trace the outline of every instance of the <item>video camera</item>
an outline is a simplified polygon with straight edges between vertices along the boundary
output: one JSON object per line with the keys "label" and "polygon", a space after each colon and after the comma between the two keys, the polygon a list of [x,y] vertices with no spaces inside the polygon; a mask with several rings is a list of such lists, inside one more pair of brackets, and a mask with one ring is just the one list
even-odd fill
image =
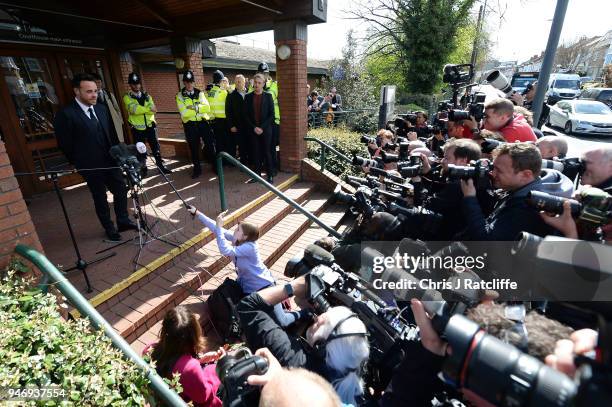
{"label": "video camera", "polygon": [[128,145],[121,143],[111,147],[109,151],[110,156],[115,160],[126,176],[131,185],[140,185],[141,181],[141,162],[136,158],[137,152],[135,145]]}
{"label": "video camera", "polygon": [[474,75],[474,66],[471,64],[460,64],[456,65],[450,64],[446,64],[443,69],[443,77],[442,79],[444,83],[448,83],[452,85],[457,86],[461,84],[465,84],[469,83],[472,79]]}
{"label": "video camera", "polygon": [[470,95],[469,100],[467,107],[467,110],[459,110],[453,109],[449,110],[448,115],[448,120],[456,122],[470,119],[470,116],[473,116],[476,121],[480,121],[484,116],[484,104],[486,97],[486,93],[477,92]]}
{"label": "video camera", "polygon": [[385,389],[395,368],[406,356],[405,347],[407,343],[418,341],[418,330],[415,325],[410,325],[401,317],[399,308],[388,305],[372,291],[370,284],[354,273],[346,272],[336,263],[332,254],[315,245],[310,245],[305,249],[303,257],[296,257],[288,262],[284,272],[285,276],[295,278],[307,274],[307,300],[311,303],[318,314],[325,312],[332,306],[345,306],[352,310],[366,326],[370,348],[366,380],[369,386],[379,392]]}
{"label": "video camera", "polygon": [[266,373],[268,369],[268,363],[264,358],[252,354],[248,348],[243,347],[219,359],[216,366],[216,373],[219,379],[222,384],[219,390],[224,407],[237,407],[247,405],[258,405],[259,392],[257,387],[250,386],[247,382],[248,375],[262,375]]}

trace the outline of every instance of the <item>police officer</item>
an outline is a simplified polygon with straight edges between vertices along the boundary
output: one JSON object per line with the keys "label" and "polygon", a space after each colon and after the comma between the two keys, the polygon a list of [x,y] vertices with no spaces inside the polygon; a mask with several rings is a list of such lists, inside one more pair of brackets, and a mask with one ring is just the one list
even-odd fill
{"label": "police officer", "polygon": [[[272,150],[272,156],[274,161],[273,166],[275,173],[277,169],[279,162],[276,150],[276,148],[279,144],[280,138],[280,111],[278,101],[278,85],[277,81],[271,79],[269,67],[266,62],[262,62],[258,65],[257,72],[262,73],[266,79],[266,82],[264,87],[264,91],[271,93],[274,101],[274,123],[272,126],[273,134],[273,138],[271,146]],[[253,86],[250,84],[249,92],[253,91]]]}
{"label": "police officer", "polygon": [[215,141],[218,151],[224,151],[230,154],[234,157],[236,156],[236,140],[228,135],[225,107],[228,93],[229,92],[221,87],[221,82],[225,75],[219,70],[213,71],[213,83],[207,93],[207,99],[210,106],[211,112],[213,119],[213,126]]}
{"label": "police officer", "polygon": [[[137,73],[131,72],[128,77],[128,83],[130,87],[130,92],[126,93],[123,98],[124,104],[129,115],[128,120],[132,133],[135,142],[143,142],[147,141],[158,166],[161,171],[167,174],[172,172],[170,169],[166,168],[161,157],[160,148],[156,132],[156,125],[154,113],[158,112],[151,96],[141,89],[141,78]],[[139,154],[138,158],[142,164],[142,176],[147,176],[146,158],[146,154]]]}
{"label": "police officer", "polygon": [[176,102],[184,126],[185,136],[189,146],[193,165],[193,172],[191,177],[194,179],[200,176],[202,172],[199,158],[200,154],[200,140],[204,140],[205,154],[207,160],[212,163],[213,172],[216,172],[215,161],[216,152],[214,136],[209,122],[211,108],[204,92],[194,86],[195,77],[192,71],[188,70],[183,75],[183,79],[184,87],[176,94]]}

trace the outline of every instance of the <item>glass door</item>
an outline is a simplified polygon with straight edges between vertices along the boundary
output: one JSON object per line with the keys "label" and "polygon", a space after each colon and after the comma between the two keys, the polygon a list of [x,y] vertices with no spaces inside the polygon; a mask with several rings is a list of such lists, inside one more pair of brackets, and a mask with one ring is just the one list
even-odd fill
{"label": "glass door", "polygon": [[[20,145],[27,162],[31,158],[32,165],[26,165],[32,171],[39,171],[60,170],[70,168],[69,163],[58,147],[53,125],[54,116],[63,104],[62,95],[62,90],[58,88],[58,79],[50,62],[50,58],[37,55],[28,56],[8,55],[0,55],[0,71],[12,102],[8,105],[9,115],[13,116],[18,140],[14,140]],[[49,189],[48,183],[37,176],[33,176],[36,191],[43,191]],[[70,185],[80,180],[79,175],[70,175],[60,178],[61,185]]]}

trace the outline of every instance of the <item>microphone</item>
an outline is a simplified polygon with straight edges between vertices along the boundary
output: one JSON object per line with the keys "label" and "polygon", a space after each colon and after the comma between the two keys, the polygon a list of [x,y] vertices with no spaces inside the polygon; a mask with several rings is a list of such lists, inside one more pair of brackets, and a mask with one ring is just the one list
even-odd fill
{"label": "microphone", "polygon": [[136,145],[136,150],[141,154],[147,154],[147,150],[146,145],[142,142],[137,142]]}

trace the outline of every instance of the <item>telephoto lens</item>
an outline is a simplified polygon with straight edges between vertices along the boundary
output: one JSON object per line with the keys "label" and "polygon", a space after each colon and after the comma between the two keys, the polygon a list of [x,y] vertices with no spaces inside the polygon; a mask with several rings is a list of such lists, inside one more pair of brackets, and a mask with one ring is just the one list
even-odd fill
{"label": "telephoto lens", "polygon": [[404,166],[397,168],[400,173],[402,177],[408,178],[412,178],[417,176],[421,173],[421,169],[422,169],[421,165],[410,165],[408,166]]}
{"label": "telephoto lens", "polygon": [[512,345],[508,344],[481,330],[479,325],[462,315],[453,315],[442,331],[452,351],[445,361],[443,368],[443,375],[458,388],[468,389],[480,397],[497,406],[512,407],[516,406],[529,407],[561,407],[570,406],[577,392],[577,386],[568,376],[545,365],[535,358],[522,352]]}
{"label": "telephoto lens", "polygon": [[399,160],[399,156],[398,154],[388,153],[386,151],[382,151],[382,154],[381,154],[383,162],[386,163],[398,162]]}
{"label": "telephoto lens", "polygon": [[374,167],[374,168],[379,166],[377,161],[375,160],[370,159],[358,156],[354,156],[352,162],[353,165],[365,167]]}
{"label": "telephoto lens", "polygon": [[377,144],[377,140],[376,137],[369,136],[364,134],[364,135],[361,136],[360,141],[362,143],[367,145],[368,144]]}
{"label": "telephoto lens", "polygon": [[494,70],[486,77],[486,81],[492,86],[497,89],[498,89],[506,94],[506,97],[509,97],[514,92],[511,84],[509,80],[498,70]]}
{"label": "telephoto lens", "polygon": [[448,116],[448,120],[455,122],[464,120],[468,120],[470,119],[470,115],[468,111],[460,110],[456,110],[454,109],[449,111]]}
{"label": "telephoto lens", "polygon": [[346,193],[341,190],[341,185],[339,184],[335,187],[334,192],[334,197],[337,203],[338,202],[344,203],[347,204],[352,204],[355,202],[355,198],[353,195]]}
{"label": "telephoto lens", "polygon": [[560,215],[563,213],[563,205],[565,201],[569,201],[571,212],[573,217],[578,217],[582,211],[582,207],[581,203],[575,200],[562,197],[560,197],[543,192],[537,191],[530,191],[527,196],[527,203],[531,206],[543,211]]}
{"label": "telephoto lens", "polygon": [[452,164],[448,164],[448,167],[446,171],[446,176],[450,179],[462,179],[466,180],[471,178],[475,178],[476,172],[476,168],[469,166],[461,166]]}

